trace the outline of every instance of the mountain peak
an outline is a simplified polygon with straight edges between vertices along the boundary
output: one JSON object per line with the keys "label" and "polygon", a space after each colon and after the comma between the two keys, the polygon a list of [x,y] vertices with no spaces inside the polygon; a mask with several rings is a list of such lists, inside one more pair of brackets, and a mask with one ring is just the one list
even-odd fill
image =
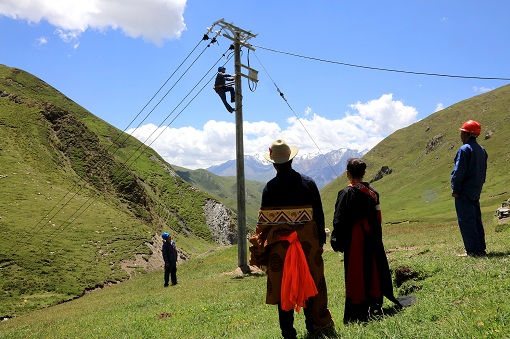
{"label": "mountain peak", "polygon": [[[320,189],[344,172],[347,159],[354,157],[362,157],[367,151],[362,152],[346,148],[341,148],[324,154],[319,152],[315,153],[307,153],[296,156],[293,161],[293,168],[297,171],[313,178]],[[273,178],[275,174],[273,166],[262,156],[264,155],[259,153],[252,155],[245,155],[244,159],[245,163],[245,179],[266,182]],[[236,160],[230,160],[222,164],[209,167],[207,170],[217,175],[224,176],[236,176]]]}

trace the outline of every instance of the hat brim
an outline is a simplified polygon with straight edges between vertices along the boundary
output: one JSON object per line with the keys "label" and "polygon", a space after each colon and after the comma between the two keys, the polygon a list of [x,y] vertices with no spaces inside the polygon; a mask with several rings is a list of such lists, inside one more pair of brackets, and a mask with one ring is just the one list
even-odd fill
{"label": "hat brim", "polygon": [[287,162],[291,160],[296,156],[298,152],[298,148],[295,146],[290,146],[291,152],[290,154],[282,157],[275,158],[271,158],[270,154],[267,153],[263,155],[266,160],[272,163],[279,164],[281,164]]}

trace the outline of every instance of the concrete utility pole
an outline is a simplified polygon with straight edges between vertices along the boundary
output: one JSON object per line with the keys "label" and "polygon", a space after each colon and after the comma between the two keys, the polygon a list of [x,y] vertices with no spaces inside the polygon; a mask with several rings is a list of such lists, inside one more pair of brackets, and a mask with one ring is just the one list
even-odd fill
{"label": "concrete utility pole", "polygon": [[[250,45],[245,42],[256,35],[235,26],[231,23],[227,23],[222,19],[215,22],[209,30],[212,31],[213,26],[220,26],[223,33],[223,36],[233,41],[234,45],[235,81],[235,89],[236,93],[235,97],[236,131],[236,163],[237,185],[237,205],[238,227],[238,267],[245,273],[251,272],[247,262],[247,243],[245,189],[244,156],[243,137],[242,87],[241,75],[253,81],[258,81],[257,76],[258,72],[246,66],[241,63],[241,46],[254,50]],[[249,69],[249,75],[242,74],[241,67]]]}

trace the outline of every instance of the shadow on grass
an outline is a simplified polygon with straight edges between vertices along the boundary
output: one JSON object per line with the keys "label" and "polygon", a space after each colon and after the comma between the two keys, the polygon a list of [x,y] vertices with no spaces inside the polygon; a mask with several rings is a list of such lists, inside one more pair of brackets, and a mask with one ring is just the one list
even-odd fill
{"label": "shadow on grass", "polygon": [[343,323],[346,325],[353,323],[366,324],[371,322],[378,321],[384,318],[393,316],[404,311],[406,309],[410,307],[418,301],[417,296],[408,295],[402,296],[396,298],[400,304],[395,304],[392,306],[388,306],[378,310],[370,315],[366,321],[358,321]]}
{"label": "shadow on grass", "polygon": [[483,256],[480,257],[483,257],[494,258],[510,256],[510,251],[506,251],[504,252],[488,252],[487,255]]}
{"label": "shadow on grass", "polygon": [[409,307],[405,307],[399,308],[401,307],[390,306],[392,307],[386,307],[382,309],[383,315],[374,317],[369,320],[370,321],[375,321],[380,320],[385,317],[390,317],[402,312]]}
{"label": "shadow on grass", "polygon": [[[360,321],[344,323],[343,326],[348,326],[355,324],[362,325],[366,325],[369,323],[379,321],[387,317],[393,316],[401,312],[408,307],[404,307],[402,308],[393,306],[391,307],[386,307],[382,309],[381,315],[371,316],[368,320],[364,321]],[[303,339],[340,339],[345,337],[341,333],[341,325],[338,324],[333,327],[324,333],[316,334],[312,334],[308,333],[297,337]]]}

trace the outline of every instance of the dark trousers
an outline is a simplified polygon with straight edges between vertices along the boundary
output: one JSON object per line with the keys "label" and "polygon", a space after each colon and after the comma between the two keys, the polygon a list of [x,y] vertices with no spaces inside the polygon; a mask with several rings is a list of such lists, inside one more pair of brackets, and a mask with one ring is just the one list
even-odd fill
{"label": "dark trousers", "polygon": [[[294,320],[294,310],[286,311],[282,309],[280,304],[278,304],[279,322],[282,335],[284,339],[291,338],[297,338],[297,333],[293,326]],[[313,323],[310,312],[310,308],[308,305],[312,298],[311,298],[306,301],[306,306],[303,310],[305,317],[305,323],[308,333],[312,334],[315,332]]]}
{"label": "dark trousers", "polygon": [[482,220],[479,200],[472,200],[465,196],[462,196],[455,198],[455,206],[458,218],[458,222],[464,245],[467,254],[476,255],[480,255],[484,254],[486,250],[485,235]]}
{"label": "dark trousers", "polygon": [[168,286],[170,277],[171,276],[172,285],[178,284],[177,283],[177,278],[176,274],[177,268],[175,264],[174,265],[166,266],[165,267],[164,278],[164,282],[165,286]]}
{"label": "dark trousers", "polygon": [[226,96],[226,92],[230,92],[230,96],[231,102],[235,102],[235,91],[233,87],[229,86],[223,86],[219,88],[218,87],[217,92],[226,108],[231,114],[234,110],[228,102],[227,103]]}

